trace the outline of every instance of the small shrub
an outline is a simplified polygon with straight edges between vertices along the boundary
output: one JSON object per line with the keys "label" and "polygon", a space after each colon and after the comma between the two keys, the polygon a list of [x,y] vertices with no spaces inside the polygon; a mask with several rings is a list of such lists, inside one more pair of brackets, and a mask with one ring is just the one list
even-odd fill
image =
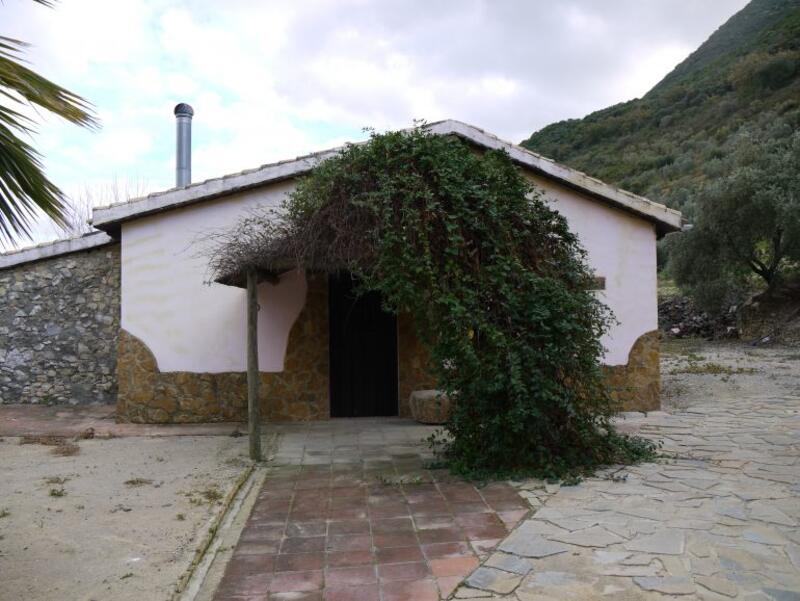
{"label": "small shrub", "polygon": [[669,373],[673,375],[678,374],[709,375],[721,375],[726,376],[742,374],[751,374],[759,372],[756,368],[734,367],[730,367],[718,363],[711,362],[703,364],[695,363],[691,363],[685,366],[674,368]]}
{"label": "small shrub", "polygon": [[54,455],[61,456],[72,456],[77,455],[80,451],[79,445],[74,443],[65,441],[61,444],[53,447],[50,452]]}
{"label": "small shrub", "polygon": [[221,501],[224,497],[223,493],[216,484],[202,489],[198,489],[187,492],[179,493],[186,496],[190,504],[197,506],[208,504],[212,505]]}
{"label": "small shrub", "polygon": [[217,485],[215,485],[200,491],[200,495],[210,504],[217,503],[222,500],[224,495]]}
{"label": "small shrub", "polygon": [[153,481],[152,480],[138,477],[127,480],[123,483],[129,487],[139,487],[148,485],[152,485]]}
{"label": "small shrub", "polygon": [[59,498],[59,497],[63,497],[67,495],[67,491],[62,487],[58,488],[51,488],[49,491],[49,496]]}
{"label": "small shrub", "polygon": [[11,514],[8,509],[4,508],[2,509],[0,509],[0,519],[2,519],[10,516]]}
{"label": "small shrub", "polygon": [[52,476],[45,478],[45,483],[52,485],[63,485],[71,479],[66,476]]}
{"label": "small shrub", "polygon": [[80,452],[80,447],[76,444],[69,441],[64,436],[40,435],[27,435],[20,438],[20,445],[36,444],[53,447],[50,454],[61,456],[68,456],[75,455]]}
{"label": "small shrub", "polygon": [[66,442],[66,438],[62,436],[52,436],[28,435],[21,437],[19,445],[37,444],[48,446],[58,446],[62,445]]}

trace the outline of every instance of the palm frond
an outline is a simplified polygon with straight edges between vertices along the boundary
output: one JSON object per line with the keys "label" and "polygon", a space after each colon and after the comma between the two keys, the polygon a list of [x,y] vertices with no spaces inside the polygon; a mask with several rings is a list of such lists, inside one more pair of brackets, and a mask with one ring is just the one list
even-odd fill
{"label": "palm frond", "polygon": [[83,126],[94,127],[97,123],[91,112],[91,105],[81,97],[39,75],[22,64],[22,53],[29,45],[24,42],[0,35],[0,86],[17,94],[29,102],[39,106],[69,121]]}
{"label": "palm frond", "polygon": [[[99,125],[92,113],[92,106],[81,97],[50,81],[23,65],[22,52],[29,46],[24,42],[0,35],[0,100],[7,104],[0,104],[0,239],[12,241],[15,235],[31,238],[30,226],[39,211],[49,216],[60,226],[66,226],[64,199],[61,190],[45,176],[40,154],[22,138],[31,134],[33,123],[28,117],[6,105],[10,103],[35,105],[80,126],[93,128]],[[49,6],[53,3],[49,0],[35,0],[41,4]]]}

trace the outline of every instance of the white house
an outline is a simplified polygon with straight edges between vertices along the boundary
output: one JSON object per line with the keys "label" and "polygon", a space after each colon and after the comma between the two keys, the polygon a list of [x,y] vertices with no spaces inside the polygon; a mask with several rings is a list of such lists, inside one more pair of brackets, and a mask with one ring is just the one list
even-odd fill
{"label": "white house", "polygon": [[[95,210],[92,224],[120,242],[120,325],[117,363],[118,415],[123,420],[154,422],[241,419],[246,409],[245,290],[205,282],[208,277],[203,235],[235,223],[253,207],[278,207],[300,177],[338,151],[334,149],[168,190]],[[651,410],[658,407],[658,370],[656,242],[662,235],[680,228],[680,213],[580,173],[464,123],[450,120],[428,125],[434,134],[456,136],[480,149],[504,149],[566,219],[583,244],[600,283],[597,292],[619,320],[603,340],[608,378],[627,409]],[[339,356],[349,333],[337,312],[343,286],[318,274],[295,271],[282,275],[279,282],[259,285],[259,364],[261,375],[262,415],[269,419],[326,419],[332,416],[406,414],[409,392],[434,385],[426,369],[424,354],[407,316],[388,317],[381,324],[383,341],[368,352],[382,367],[380,379],[355,370],[356,364]]]}

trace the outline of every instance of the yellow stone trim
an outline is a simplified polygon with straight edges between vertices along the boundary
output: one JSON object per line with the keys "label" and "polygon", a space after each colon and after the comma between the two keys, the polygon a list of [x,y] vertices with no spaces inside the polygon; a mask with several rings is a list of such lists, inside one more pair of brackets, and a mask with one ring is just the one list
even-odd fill
{"label": "yellow stone trim", "polygon": [[622,411],[654,411],[660,408],[659,332],[655,330],[644,334],[637,339],[630,350],[627,364],[616,366],[604,366],[603,370],[608,384],[615,399],[620,402]]}

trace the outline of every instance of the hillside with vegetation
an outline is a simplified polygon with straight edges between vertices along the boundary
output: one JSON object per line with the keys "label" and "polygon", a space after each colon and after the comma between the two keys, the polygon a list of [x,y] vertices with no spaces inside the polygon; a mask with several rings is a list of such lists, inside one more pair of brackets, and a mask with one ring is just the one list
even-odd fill
{"label": "hillside with vegetation", "polygon": [[702,45],[642,98],[619,104],[591,114],[582,119],[572,119],[547,126],[522,142],[523,146],[626,189],[682,210],[689,219],[694,219],[701,191],[709,183],[727,175],[736,167],[727,157],[740,146],[743,134],[758,140],[788,141],[800,124],[800,0],[754,0],[723,25]]}

